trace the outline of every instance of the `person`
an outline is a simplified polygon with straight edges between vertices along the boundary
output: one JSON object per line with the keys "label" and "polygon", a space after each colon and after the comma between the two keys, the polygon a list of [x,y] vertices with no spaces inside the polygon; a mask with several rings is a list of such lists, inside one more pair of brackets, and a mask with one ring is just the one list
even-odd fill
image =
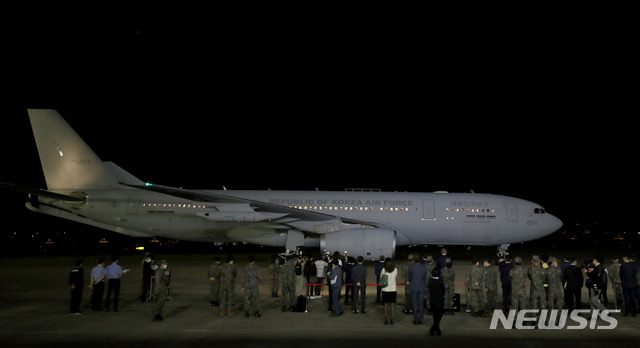
{"label": "person", "polygon": [[445,289],[444,302],[445,314],[454,315],[454,301],[455,285],[454,287],[455,277],[456,277],[454,268],[452,266],[451,259],[447,258],[445,262],[446,267],[440,270],[440,279],[443,281]]}
{"label": "person", "polygon": [[[591,264],[589,264],[586,271],[587,279],[586,285],[589,290],[589,294],[591,309],[603,310],[607,308],[598,300],[603,289],[602,288],[604,272],[599,259],[599,256],[595,256],[592,260]],[[605,276],[604,283],[606,284],[607,281]]]}
{"label": "person", "polygon": [[620,267],[620,276],[624,299],[625,310],[624,317],[631,315],[636,318],[638,304],[637,299],[638,287],[637,280],[638,280],[637,276],[638,268],[637,264],[633,262],[630,255],[622,255],[623,263]]}
{"label": "person", "polygon": [[287,255],[281,269],[282,279],[282,287],[283,295],[281,303],[282,303],[282,312],[293,311],[293,306],[296,298],[295,291],[296,285],[295,262],[293,255]]}
{"label": "person", "polygon": [[92,292],[91,307],[91,311],[97,311],[102,310],[102,299],[104,294],[106,277],[105,260],[103,257],[99,257],[97,263],[97,265],[92,269],[91,274],[91,280],[93,284]]}
{"label": "person", "polygon": [[485,258],[483,263],[485,268],[484,271],[485,271],[484,296],[485,302],[484,307],[492,312],[497,308],[499,308],[498,303],[499,294],[498,291],[498,280],[500,276],[499,269],[492,265],[492,260],[489,258]]}
{"label": "person", "polygon": [[413,306],[411,294],[410,287],[408,283],[409,271],[410,266],[415,263],[414,256],[413,254],[409,254],[407,258],[408,263],[404,264],[400,269],[401,277],[405,285],[404,288],[404,293],[405,297],[403,314],[413,314]]}
{"label": "person", "polygon": [[466,280],[468,293],[469,293],[468,306],[471,313],[474,317],[480,316],[483,317],[486,315],[484,311],[484,288],[485,276],[483,268],[480,265],[480,259],[475,255],[472,259],[472,265],[468,268]]}
{"label": "person", "polygon": [[[353,313],[360,313],[365,314],[366,298],[366,278],[367,270],[363,263],[364,263],[364,256],[357,256],[357,263],[353,266],[351,275],[353,283],[353,294],[352,307]],[[358,310],[358,305],[360,305],[360,310]]]}
{"label": "person", "polygon": [[431,314],[430,309],[430,300],[428,283],[432,275],[431,271],[437,267],[432,256],[424,253],[422,260],[422,264],[425,266],[427,275],[426,288],[424,299],[424,305],[423,307],[427,310],[428,314]]}
{"label": "person", "polygon": [[344,301],[344,305],[349,305],[349,301],[353,296],[353,288],[352,269],[355,263],[355,258],[352,256],[345,256],[345,263],[343,267],[345,292]]}
{"label": "person", "polygon": [[500,258],[499,263],[499,269],[500,277],[502,292],[502,307],[504,312],[508,313],[510,307],[511,299],[512,286],[510,276],[510,272],[515,266],[510,255],[506,254]]}
{"label": "person", "polygon": [[620,277],[620,265],[618,256],[612,257],[612,263],[607,267],[607,271],[611,283],[614,296],[615,306],[616,310],[621,303],[622,305],[623,295]]}
{"label": "person", "polygon": [[[384,254],[379,257],[379,261],[376,264],[374,268],[374,272],[376,277],[376,283],[380,283],[380,274],[384,267],[385,258]],[[381,299],[381,287],[377,287],[376,294],[376,300],[375,304],[378,305],[382,304]]]}
{"label": "person", "polygon": [[509,274],[510,281],[512,286],[511,301],[511,308],[517,311],[520,310],[526,309],[527,305],[527,300],[525,288],[525,281],[527,274],[525,268],[521,266],[522,258],[519,256],[515,256],[513,260],[514,262],[514,266],[511,270]]}
{"label": "person", "polygon": [[233,255],[228,255],[226,259],[226,263],[221,267],[220,278],[221,293],[220,298],[220,316],[233,316],[233,312],[235,293],[235,279],[237,275],[236,267],[234,264],[234,259]]}
{"label": "person", "polygon": [[74,268],[70,271],[68,279],[70,287],[71,298],[70,305],[70,315],[82,315],[82,312],[80,312],[80,303],[81,303],[84,284],[84,272],[82,266],[82,260],[76,260],[74,264]]}
{"label": "person", "polygon": [[259,294],[262,282],[260,270],[255,264],[255,255],[249,255],[248,260],[249,264],[246,266],[241,275],[241,280],[242,290],[244,294],[245,301],[244,302],[244,307],[245,317],[249,317],[253,313],[255,317],[261,317],[260,311]]}
{"label": "person", "polygon": [[166,268],[168,268],[168,264],[165,260],[161,260],[155,265],[152,268],[155,274],[154,289],[152,296],[156,299],[157,303],[154,309],[154,314],[153,321],[163,321],[162,313],[167,297],[170,279],[170,271]]}
{"label": "person", "polygon": [[559,266],[556,257],[549,257],[550,266],[547,270],[548,289],[547,298],[547,302],[550,309],[555,309],[560,310],[563,308],[564,298],[562,282],[562,270]]}
{"label": "person", "polygon": [[[315,284],[319,284],[324,280],[326,276],[326,272],[328,265],[327,261],[325,259],[324,255],[320,254],[318,258],[315,262],[316,270],[316,275]],[[315,298],[321,298],[322,285],[316,285],[314,293]]]}
{"label": "person", "polygon": [[530,281],[530,309],[539,309],[537,310],[547,309],[545,284],[547,280],[546,269],[542,267],[540,257],[537,255],[533,255],[531,261],[532,265],[527,274]]}
{"label": "person", "polygon": [[120,285],[120,278],[125,274],[122,268],[119,264],[119,257],[115,255],[111,257],[112,264],[106,267],[107,283],[107,291],[105,308],[106,312],[110,310],[111,296],[113,293],[113,311],[116,312],[118,311],[119,299]]}
{"label": "person", "polygon": [[332,290],[332,312],[331,317],[335,317],[339,316],[343,314],[342,308],[340,304],[340,296],[341,290],[343,283],[343,275],[342,268],[339,264],[339,259],[335,257],[332,261],[332,266],[330,278],[330,282]]}
{"label": "person", "polygon": [[313,255],[307,258],[305,255],[304,261],[305,260],[304,264],[303,273],[307,284],[306,287],[306,296],[309,297],[313,296],[314,286],[308,284],[314,284],[315,280],[311,281],[313,277],[314,279],[317,271]]}
{"label": "person", "polygon": [[146,252],[144,257],[141,263],[142,272],[142,284],[141,289],[142,291],[139,300],[142,303],[146,302],[150,297],[151,283],[152,278],[154,274],[154,272],[151,267],[151,262],[152,264],[153,257],[150,252]]}
{"label": "person", "polygon": [[563,273],[563,286],[565,294],[565,303],[570,311],[580,308],[581,300],[581,289],[583,285],[584,281],[582,271],[577,266],[577,261],[575,257],[570,257],[570,266],[565,269]]}
{"label": "person", "polygon": [[[421,263],[415,262],[409,265],[406,286],[410,290],[413,314],[413,321],[414,325],[420,325],[423,323],[424,313],[424,298],[427,287],[427,283],[428,279],[427,274],[427,268]],[[417,259],[417,255],[413,257]]]}
{"label": "person", "polygon": [[436,261],[436,266],[437,268],[442,269],[445,267],[446,267],[446,259],[447,257],[451,259],[452,261],[452,258],[451,257],[447,255],[447,250],[444,248],[442,248],[441,251],[441,255],[439,256],[438,257]]}
{"label": "person", "polygon": [[209,281],[210,299],[210,306],[216,307],[220,305],[220,284],[221,260],[220,256],[215,256],[211,265],[208,272]]}
{"label": "person", "polygon": [[381,289],[381,298],[383,306],[384,320],[385,318],[384,324],[394,324],[395,310],[395,305],[397,298],[397,284],[396,286],[398,270],[390,258],[386,258],[384,262],[384,267],[381,273],[381,278],[386,275],[387,277],[387,285]]}
{"label": "person", "polygon": [[298,255],[297,261],[295,265],[295,291],[294,298],[300,295],[306,295],[306,281],[303,270],[304,270],[305,263],[304,259],[302,255]]}
{"label": "person", "polygon": [[278,294],[280,281],[281,271],[281,267],[280,262],[278,257],[272,257],[269,264],[268,268],[269,276],[271,283],[271,296],[275,298],[279,297]]}
{"label": "person", "polygon": [[431,312],[433,320],[433,323],[429,331],[431,336],[437,335],[441,337],[442,333],[440,327],[440,322],[444,313],[444,306],[445,286],[443,280],[440,279],[441,275],[441,272],[439,268],[434,268],[431,272],[432,277],[429,281],[429,292],[431,307]]}

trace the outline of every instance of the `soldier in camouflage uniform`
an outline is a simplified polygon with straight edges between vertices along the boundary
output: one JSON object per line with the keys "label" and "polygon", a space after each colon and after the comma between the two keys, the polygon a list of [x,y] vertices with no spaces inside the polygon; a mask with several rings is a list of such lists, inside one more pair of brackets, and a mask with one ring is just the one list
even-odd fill
{"label": "soldier in camouflage uniform", "polygon": [[612,288],[614,296],[615,304],[615,308],[623,308],[622,303],[623,299],[623,295],[621,282],[620,275],[620,267],[621,265],[617,256],[612,258],[612,262],[607,268],[607,272],[612,285]]}
{"label": "soldier in camouflage uniform", "polygon": [[454,307],[453,301],[455,290],[454,286],[455,276],[455,271],[452,265],[451,259],[447,257],[445,260],[445,267],[441,271],[441,278],[444,283],[445,292],[444,297],[444,304],[445,314],[454,315],[453,305]]}
{"label": "soldier in camouflage uniform", "polygon": [[282,279],[282,289],[283,293],[282,302],[282,312],[291,311],[295,301],[296,278],[295,271],[295,263],[296,261],[293,255],[288,255],[281,269]]}
{"label": "soldier in camouflage uniform", "polygon": [[550,257],[549,259],[550,267],[546,270],[547,274],[548,288],[548,303],[549,309],[556,309],[560,310],[563,308],[564,298],[564,291],[562,283],[563,277],[562,271],[558,264],[556,257]]}
{"label": "soldier in camouflage uniform", "polygon": [[227,263],[221,267],[220,277],[221,281],[220,310],[220,316],[232,316],[233,312],[235,292],[235,279],[237,275],[236,267],[234,264],[234,259],[232,255],[227,255]]}
{"label": "soldier in camouflage uniform", "polygon": [[401,271],[401,275],[405,285],[404,288],[405,297],[404,306],[404,311],[403,309],[404,314],[413,314],[413,306],[409,286],[405,284],[408,280],[408,276],[409,268],[414,262],[414,255],[409,253],[408,258],[408,262],[402,266]]}
{"label": "soldier in camouflage uniform", "polygon": [[490,311],[500,308],[499,304],[499,300],[498,283],[500,277],[499,270],[496,266],[493,266],[490,259],[484,259],[485,283],[484,291],[485,295],[485,308]]}
{"label": "soldier in camouflage uniform", "polygon": [[221,266],[220,262],[221,260],[219,256],[216,256],[213,263],[210,267],[208,274],[209,278],[210,296],[210,302],[211,306],[219,306],[220,296],[220,274]]}
{"label": "soldier in camouflage uniform", "polygon": [[437,264],[433,262],[435,261],[431,255],[425,254],[423,256],[423,260],[426,268],[427,278],[427,289],[425,292],[425,300],[424,304],[428,314],[431,314],[430,294],[428,285],[430,281],[433,276],[431,271],[437,267]]}
{"label": "soldier in camouflage uniform", "polygon": [[485,317],[484,305],[484,292],[485,276],[483,267],[481,266],[478,257],[473,257],[472,262],[473,264],[468,269],[466,280],[468,292],[468,307],[474,317],[480,316]]}
{"label": "soldier in camouflage uniform", "polygon": [[248,257],[249,264],[243,271],[241,275],[241,283],[245,298],[244,305],[245,317],[249,317],[250,313],[254,313],[255,317],[261,317],[259,301],[259,291],[261,287],[261,274],[259,269],[255,264],[255,258],[253,254]]}
{"label": "soldier in camouflage uniform", "polygon": [[546,269],[541,266],[541,261],[539,255],[533,255],[532,260],[532,266],[528,270],[528,277],[531,282],[530,289],[530,308],[542,310],[547,308],[546,293],[544,285],[547,281]]}
{"label": "soldier in camouflage uniform", "polygon": [[170,278],[170,272],[167,268],[168,264],[165,260],[161,260],[160,262],[152,266],[155,272],[155,276],[154,291],[152,295],[157,301],[156,306],[154,310],[154,316],[153,321],[162,321],[163,319],[161,314],[167,298],[167,296]]}
{"label": "soldier in camouflage uniform", "polygon": [[273,257],[271,261],[268,268],[271,285],[271,293],[272,297],[279,297],[278,294],[280,280],[281,272],[281,266],[277,257]]}
{"label": "soldier in camouflage uniform", "polygon": [[517,255],[514,259],[515,268],[511,269],[509,273],[512,286],[511,303],[511,309],[518,310],[522,310],[527,308],[527,300],[525,288],[525,283],[527,275],[526,269],[521,266],[522,258]]}

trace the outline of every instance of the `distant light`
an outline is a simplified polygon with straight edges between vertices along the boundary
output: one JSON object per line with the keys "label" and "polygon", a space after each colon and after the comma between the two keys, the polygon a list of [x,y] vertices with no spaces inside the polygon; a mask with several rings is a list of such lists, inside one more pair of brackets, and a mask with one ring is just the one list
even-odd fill
{"label": "distant light", "polygon": [[141,251],[143,251],[144,250],[144,246],[138,246],[134,249]]}
{"label": "distant light", "polygon": [[152,184],[148,182],[144,184],[146,185],[144,186],[152,186]]}

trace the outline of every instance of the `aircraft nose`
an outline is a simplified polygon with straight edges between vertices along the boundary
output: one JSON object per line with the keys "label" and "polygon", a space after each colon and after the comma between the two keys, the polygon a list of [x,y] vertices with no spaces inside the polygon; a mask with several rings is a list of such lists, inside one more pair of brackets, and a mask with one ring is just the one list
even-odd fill
{"label": "aircraft nose", "polygon": [[563,225],[563,224],[562,220],[561,220],[555,216],[550,214],[549,214],[548,218],[549,234],[558,231]]}

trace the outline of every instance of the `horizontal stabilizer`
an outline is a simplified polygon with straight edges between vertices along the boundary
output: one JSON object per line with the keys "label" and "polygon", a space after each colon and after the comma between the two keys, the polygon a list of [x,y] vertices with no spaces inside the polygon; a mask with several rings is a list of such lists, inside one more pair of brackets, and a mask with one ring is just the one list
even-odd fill
{"label": "horizontal stabilizer", "polygon": [[52,199],[65,201],[70,202],[84,202],[85,199],[77,197],[60,194],[40,189],[23,186],[9,183],[0,182],[0,187],[20,192],[37,195],[41,197],[47,197]]}

